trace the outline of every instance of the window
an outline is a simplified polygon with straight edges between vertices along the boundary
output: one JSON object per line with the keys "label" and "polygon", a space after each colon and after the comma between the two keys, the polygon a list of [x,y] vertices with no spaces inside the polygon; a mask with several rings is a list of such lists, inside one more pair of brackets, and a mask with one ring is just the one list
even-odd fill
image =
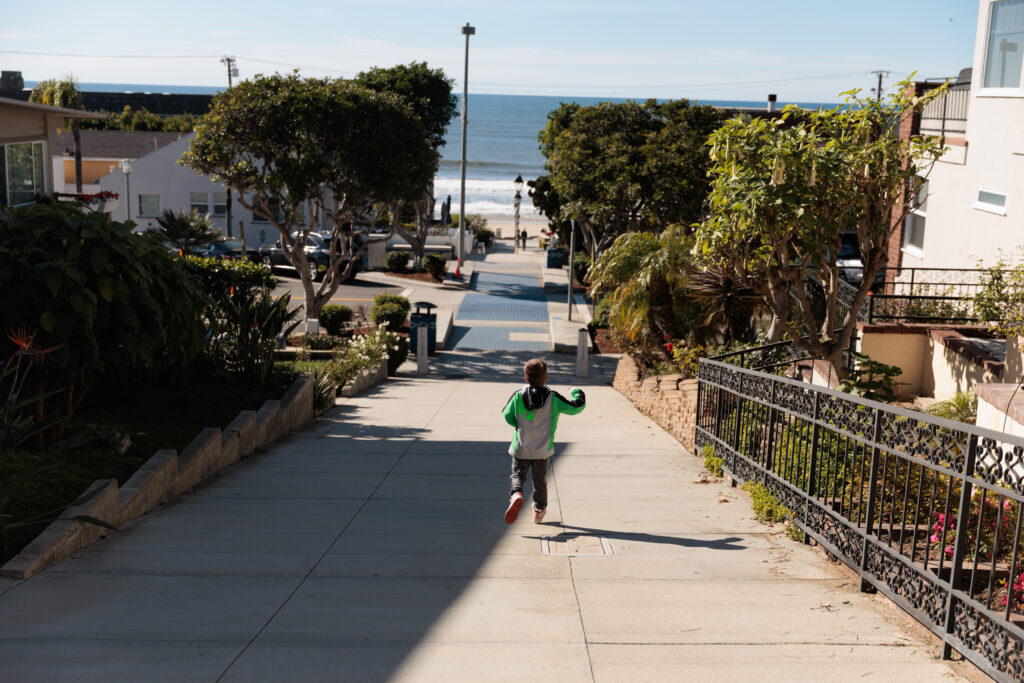
{"label": "window", "polygon": [[213,192],[213,216],[225,216],[227,212],[227,192]]}
{"label": "window", "polygon": [[205,214],[209,213],[208,194],[204,192],[190,192],[190,209],[199,213],[200,214]]}
{"label": "window", "polygon": [[7,204],[14,206],[31,203],[35,195],[45,193],[43,147],[41,142],[22,143],[3,145],[2,165],[0,171],[2,171],[3,189]]}
{"label": "window", "polygon": [[160,215],[160,195],[156,194],[139,194],[139,215],[156,217]]}
{"label": "window", "polygon": [[904,223],[903,250],[917,257],[923,256],[924,239],[927,214],[928,180],[918,177],[917,182],[918,186],[915,199],[915,205],[905,219]]}
{"label": "window", "polygon": [[989,25],[984,78],[983,84],[985,88],[1019,88],[1021,84],[1021,73],[1024,62],[1024,0],[996,0],[990,3]]}
{"label": "window", "polygon": [[[280,202],[276,200],[268,200],[269,208],[275,219],[279,222],[283,221],[284,217],[281,209]],[[256,223],[264,222],[268,222],[266,218],[253,211],[252,217],[252,221]]]}
{"label": "window", "polygon": [[1007,193],[1002,190],[981,186],[978,190],[976,200],[972,205],[973,208],[1001,215],[1006,215],[1006,209]]}

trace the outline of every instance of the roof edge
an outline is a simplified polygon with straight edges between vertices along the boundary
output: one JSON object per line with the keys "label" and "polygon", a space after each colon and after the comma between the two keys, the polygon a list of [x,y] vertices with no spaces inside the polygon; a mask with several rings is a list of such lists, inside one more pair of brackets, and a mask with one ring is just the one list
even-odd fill
{"label": "roof edge", "polygon": [[103,113],[57,107],[28,102],[9,98],[0,97],[0,106],[7,106],[22,109],[63,115],[65,118],[80,119],[93,119],[104,120],[108,118],[108,115]]}

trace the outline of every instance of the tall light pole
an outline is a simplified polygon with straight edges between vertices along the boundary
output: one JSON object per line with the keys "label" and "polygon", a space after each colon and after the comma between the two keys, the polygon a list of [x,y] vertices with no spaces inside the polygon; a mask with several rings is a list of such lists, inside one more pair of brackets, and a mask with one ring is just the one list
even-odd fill
{"label": "tall light pole", "polygon": [[[226,192],[225,213],[226,225],[226,229],[225,233],[227,237],[232,237],[232,197],[230,188],[225,186]],[[227,66],[228,87],[230,90],[233,84],[232,78],[238,76],[238,70],[236,64],[236,58],[232,56],[225,56],[220,61]]]}
{"label": "tall light pole", "polygon": [[127,216],[126,220],[132,221],[131,212],[130,176],[132,169],[132,161],[129,159],[123,159],[120,163],[120,167],[126,178],[126,208]]}
{"label": "tall light pole", "polygon": [[521,174],[518,174],[514,181],[515,192],[514,207],[514,251],[518,253],[520,232],[519,228],[520,214],[521,192],[524,184]]}
{"label": "tall light pole", "polygon": [[465,204],[466,156],[466,141],[468,98],[468,69],[469,37],[475,34],[475,28],[468,23],[461,28],[461,34],[466,36],[465,44],[464,87],[461,105],[461,152],[460,175],[460,205],[458,239],[458,262],[457,267],[461,268],[464,262]]}

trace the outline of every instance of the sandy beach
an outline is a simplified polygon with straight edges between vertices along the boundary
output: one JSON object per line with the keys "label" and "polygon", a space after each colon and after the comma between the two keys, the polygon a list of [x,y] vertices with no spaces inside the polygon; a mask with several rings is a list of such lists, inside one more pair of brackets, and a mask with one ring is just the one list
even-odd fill
{"label": "sandy beach", "polygon": [[[495,232],[497,239],[510,239],[514,236],[515,226],[514,216],[499,216],[487,216],[487,227]],[[529,238],[534,238],[543,230],[548,230],[548,223],[547,219],[541,216],[531,216],[527,217],[520,216],[519,224],[520,230],[525,230]]]}

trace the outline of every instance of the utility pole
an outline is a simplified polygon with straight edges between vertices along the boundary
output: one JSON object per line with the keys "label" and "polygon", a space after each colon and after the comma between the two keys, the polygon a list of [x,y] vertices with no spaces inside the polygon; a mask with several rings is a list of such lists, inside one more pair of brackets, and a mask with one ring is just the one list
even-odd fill
{"label": "utility pole", "polygon": [[880,101],[882,93],[882,85],[883,77],[888,77],[891,72],[884,70],[877,70],[870,72],[877,75],[877,88],[875,89],[876,93],[876,100]]}
{"label": "utility pole", "polygon": [[475,28],[468,23],[459,30],[461,34],[466,36],[465,41],[464,86],[461,104],[461,152],[460,175],[460,208],[458,238],[457,263],[456,270],[458,275],[464,262],[465,227],[466,223],[465,208],[466,147],[467,118],[468,104],[468,60],[470,36],[475,34]]}
{"label": "utility pole", "polygon": [[[230,189],[225,186],[226,192],[226,204],[225,208],[226,228],[226,237],[232,237],[232,197]],[[238,76],[238,70],[236,64],[236,58],[232,56],[225,56],[219,61],[226,65],[229,90],[233,84],[232,78]]]}

